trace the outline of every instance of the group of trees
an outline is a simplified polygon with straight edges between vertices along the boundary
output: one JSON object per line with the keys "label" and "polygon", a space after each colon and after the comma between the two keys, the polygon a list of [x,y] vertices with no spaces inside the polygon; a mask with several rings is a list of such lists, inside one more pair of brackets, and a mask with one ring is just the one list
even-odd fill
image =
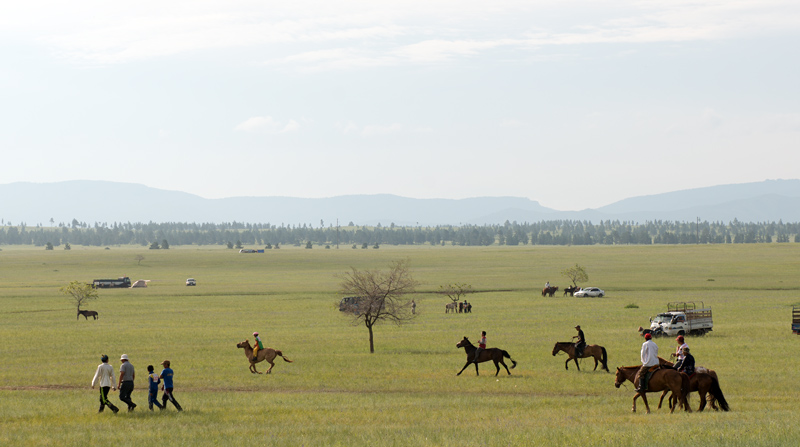
{"label": "group of trees", "polygon": [[81,223],[70,226],[29,228],[24,225],[0,227],[0,245],[32,245],[50,248],[74,244],[92,246],[127,245],[131,244],[163,249],[173,245],[226,245],[230,248],[246,246],[276,247],[287,244],[306,247],[339,245],[376,248],[382,245],[451,245],[474,246],[501,245],[688,244],[800,242],[800,223],[766,222],[762,223],[722,222],[688,222],[656,221],[641,223],[605,220],[595,224],[588,221],[557,220],[534,223],[507,222],[502,225],[431,226],[426,227],[382,226],[313,227],[309,225],[285,225],[230,223],[221,224],[171,223],[96,223],[92,226]]}

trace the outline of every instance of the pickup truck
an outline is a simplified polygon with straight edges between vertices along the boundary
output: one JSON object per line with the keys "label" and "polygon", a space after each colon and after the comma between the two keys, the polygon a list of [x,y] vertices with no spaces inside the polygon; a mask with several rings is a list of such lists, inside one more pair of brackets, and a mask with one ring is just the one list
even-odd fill
{"label": "pickup truck", "polygon": [[667,312],[661,313],[650,319],[651,323],[649,332],[654,336],[667,335],[665,336],[686,335],[702,335],[713,330],[712,312],[710,308],[706,308],[703,302],[700,302],[699,307],[693,302],[674,302],[668,304]]}

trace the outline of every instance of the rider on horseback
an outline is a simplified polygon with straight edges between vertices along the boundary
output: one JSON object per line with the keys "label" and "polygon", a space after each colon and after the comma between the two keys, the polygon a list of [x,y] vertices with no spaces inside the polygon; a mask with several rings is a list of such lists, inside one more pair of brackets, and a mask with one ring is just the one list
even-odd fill
{"label": "rider on horseback", "polygon": [[644,335],[645,341],[642,345],[641,352],[641,357],[642,365],[636,374],[634,380],[634,384],[638,384],[637,392],[641,393],[646,392],[647,388],[648,380],[659,364],[658,351],[658,347],[652,340],[652,335],[648,333]]}
{"label": "rider on horseback", "polygon": [[580,359],[586,346],[584,333],[581,329],[580,325],[578,325],[574,328],[578,331],[578,335],[571,337],[574,339],[578,339],[574,345],[575,349],[575,357]]}
{"label": "rider on horseback", "polygon": [[689,353],[690,350],[688,346],[683,348],[682,352],[683,358],[679,359],[674,366],[674,368],[681,372],[685,373],[690,377],[694,374],[695,370],[695,360],[693,356]]}
{"label": "rider on horseback", "polygon": [[253,356],[253,361],[257,360],[257,355],[259,350],[263,349],[263,345],[262,341],[259,336],[258,332],[254,332],[253,335],[255,339],[254,341]]}
{"label": "rider on horseback", "polygon": [[480,355],[486,348],[486,331],[482,331],[481,337],[479,341],[479,347],[477,348],[475,352],[474,363],[478,363],[479,357],[480,359]]}

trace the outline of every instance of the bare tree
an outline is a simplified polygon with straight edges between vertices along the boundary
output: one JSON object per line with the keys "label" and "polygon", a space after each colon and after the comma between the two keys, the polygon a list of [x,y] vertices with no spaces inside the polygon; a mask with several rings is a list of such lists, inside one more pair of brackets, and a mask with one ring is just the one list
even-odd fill
{"label": "bare tree", "polygon": [[573,285],[577,287],[577,283],[582,282],[588,281],[588,275],[585,270],[585,268],[581,266],[576,263],[574,267],[568,268],[561,272],[562,275],[565,276],[572,281]]}
{"label": "bare tree", "polygon": [[77,307],[77,311],[80,312],[82,305],[87,303],[88,301],[97,299],[99,295],[98,294],[91,284],[80,283],[79,281],[71,281],[68,285],[60,288],[60,291],[64,294],[70,297]]}
{"label": "bare tree", "polygon": [[468,294],[473,292],[472,286],[468,284],[462,283],[452,283],[444,286],[440,286],[440,293],[448,297],[453,303],[457,303]]}
{"label": "bare tree", "polygon": [[137,265],[140,265],[141,261],[145,259],[145,257],[143,255],[139,254],[137,254],[134,259],[137,260]]}
{"label": "bare tree", "polygon": [[404,294],[413,293],[417,284],[413,279],[407,261],[402,260],[391,262],[387,271],[371,270],[360,271],[352,267],[350,271],[338,276],[342,279],[340,286],[342,295],[356,296],[340,309],[351,315],[353,325],[363,324],[367,327],[369,334],[370,353],[374,353],[374,345],[373,328],[379,321],[389,321],[398,325],[408,322],[417,315],[411,313],[411,302],[403,299]]}

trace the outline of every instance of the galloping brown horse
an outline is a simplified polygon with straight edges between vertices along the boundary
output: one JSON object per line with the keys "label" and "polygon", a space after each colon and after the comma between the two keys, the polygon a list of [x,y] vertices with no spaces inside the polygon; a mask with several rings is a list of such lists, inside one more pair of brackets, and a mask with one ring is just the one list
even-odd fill
{"label": "galloping brown horse", "polygon": [[549,295],[549,297],[553,297],[556,291],[558,291],[558,287],[556,286],[550,286],[552,287],[547,287],[543,288],[542,293],[543,298],[547,295]]}
{"label": "galloping brown horse", "polygon": [[256,370],[255,364],[265,360],[272,366],[265,372],[269,374],[274,366],[273,360],[279,355],[286,362],[293,363],[288,358],[284,357],[281,351],[270,348],[265,348],[258,351],[256,360],[253,360],[253,349],[250,344],[248,339],[237,344],[237,348],[243,348],[250,363],[250,369],[251,373],[263,374]]}
{"label": "galloping brown horse", "polygon": [[[607,364],[607,354],[606,350],[603,346],[595,345],[587,345],[584,349],[580,358],[594,357],[595,366],[594,369],[596,372],[599,360],[602,364],[602,368],[608,372],[610,372]],[[570,360],[574,360],[577,368],[580,371],[579,365],[575,353],[575,348],[573,342],[556,342],[552,353],[554,357],[560,350],[564,352],[569,356],[565,363],[565,367],[568,371],[568,364]]]}
{"label": "galloping brown horse", "polygon": [[[689,377],[673,369],[661,368],[653,373],[648,383],[648,390],[643,392],[637,392],[633,399],[632,411],[636,412],[636,399],[641,396],[645,404],[647,413],[650,413],[649,405],[646,396],[646,392],[656,392],[668,389],[673,392],[670,399],[673,403],[670,411],[672,414],[679,401],[683,406],[686,412],[691,412],[687,399],[689,387]],[[635,376],[641,365],[636,366],[618,367],[616,374],[615,387],[619,388],[623,383],[627,380],[633,383]]]}
{"label": "galloping brown horse", "polygon": [[498,375],[500,370],[499,365],[502,364],[510,376],[510,372],[508,366],[504,363],[503,358],[509,358],[512,363],[511,370],[516,367],[517,362],[512,359],[507,351],[497,348],[487,348],[482,351],[477,361],[475,361],[475,353],[477,349],[466,337],[455,346],[458,348],[464,348],[467,355],[467,361],[462,370],[457,373],[458,376],[465,370],[470,363],[475,363],[476,375],[479,375],[478,368],[478,364],[487,361],[493,361],[497,369],[496,376]]}
{"label": "galloping brown horse", "polygon": [[[702,369],[708,372],[702,372],[699,368],[690,378],[690,387],[689,392],[698,392],[701,402],[697,411],[702,412],[708,402],[715,411],[721,409],[724,411],[730,411],[729,406],[720,388],[716,372],[713,370]],[[661,396],[658,407],[660,409],[668,390],[664,390]],[[674,365],[670,362],[659,357],[661,364],[670,367]],[[715,403],[719,401],[719,408]]]}

